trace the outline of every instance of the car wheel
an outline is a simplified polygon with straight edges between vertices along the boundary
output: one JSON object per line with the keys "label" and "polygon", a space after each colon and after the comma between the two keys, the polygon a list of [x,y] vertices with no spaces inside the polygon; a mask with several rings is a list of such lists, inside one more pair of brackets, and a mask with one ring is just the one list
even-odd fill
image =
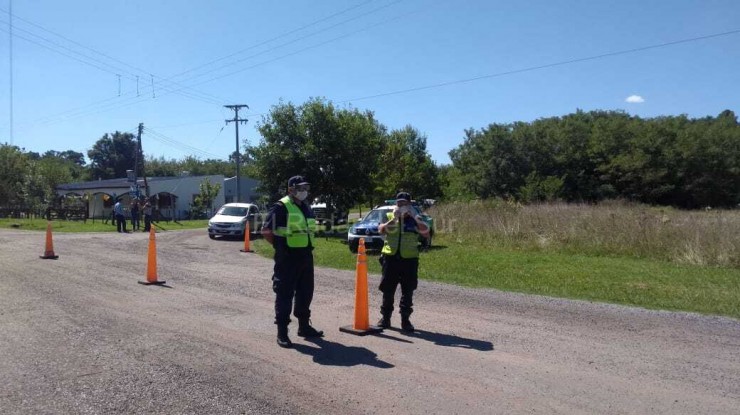
{"label": "car wheel", "polygon": [[352,254],[353,252],[353,254],[358,252],[358,244],[354,244],[350,242],[348,245],[349,245],[349,249]]}
{"label": "car wheel", "polygon": [[209,238],[213,240],[217,239],[215,238],[217,237],[213,234],[209,234]]}

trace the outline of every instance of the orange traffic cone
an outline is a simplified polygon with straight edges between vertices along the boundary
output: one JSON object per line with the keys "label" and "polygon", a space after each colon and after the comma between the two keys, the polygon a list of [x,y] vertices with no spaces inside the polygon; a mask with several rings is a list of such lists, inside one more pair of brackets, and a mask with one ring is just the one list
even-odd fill
{"label": "orange traffic cone", "polygon": [[239,251],[243,252],[251,253],[255,251],[250,249],[250,226],[249,221],[245,221],[244,242],[244,248]]}
{"label": "orange traffic cone", "polygon": [[139,284],[148,285],[162,285],[166,283],[166,281],[158,281],[157,276],[156,244],[155,233],[154,227],[151,227],[150,232],[148,250],[147,276],[147,281],[138,281]]}
{"label": "orange traffic cone", "polygon": [[47,224],[46,236],[45,251],[43,256],[40,256],[40,258],[45,259],[58,259],[59,256],[54,254],[52,235],[52,225],[50,221],[48,221]]}
{"label": "orange traffic cone", "polygon": [[352,326],[343,326],[338,330],[348,333],[358,335],[365,335],[380,332],[384,329],[376,326],[370,326],[369,321],[368,291],[367,270],[367,260],[364,239],[360,239],[358,249],[356,271],[355,303],[354,322]]}

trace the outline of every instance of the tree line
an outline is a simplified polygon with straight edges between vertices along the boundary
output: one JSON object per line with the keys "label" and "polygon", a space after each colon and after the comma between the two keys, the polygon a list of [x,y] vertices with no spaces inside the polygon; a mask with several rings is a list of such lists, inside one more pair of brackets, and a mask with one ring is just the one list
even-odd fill
{"label": "tree line", "polygon": [[464,143],[449,153],[453,164],[447,171],[449,196],[484,198],[511,198],[527,202],[558,199],[569,201],[588,202],[619,198],[651,204],[676,206],[686,208],[711,207],[734,207],[740,203],[740,126],[733,111],[726,110],[717,116],[692,119],[684,115],[660,117],[645,119],[617,111],[581,111],[561,117],[547,118],[528,123],[492,124],[482,130],[466,130]]}
{"label": "tree line", "polygon": [[[616,111],[579,111],[564,116],[504,124],[492,124],[484,128],[465,130],[464,142],[450,152],[451,165],[436,165],[427,150],[427,137],[412,126],[391,130],[378,121],[372,111],[335,107],[331,102],[316,98],[299,105],[280,101],[257,125],[262,140],[241,154],[243,174],[259,180],[266,200],[275,200],[284,193],[288,176],[302,173],[312,182],[312,195],[341,210],[359,203],[376,204],[404,189],[418,198],[457,200],[500,198],[528,202],[557,200],[589,202],[618,198],[646,203],[690,208],[705,207],[734,207],[740,203],[740,126],[734,113],[728,109],[715,117],[690,118],[685,115],[643,118]],[[206,175],[221,174],[227,177],[235,176],[235,153],[228,160],[202,159],[190,156],[179,160],[139,155],[136,140],[131,133],[103,134],[84,155],[71,150],[34,153],[6,144],[0,145],[0,206],[42,206],[54,199],[56,186],[64,183],[124,177],[138,159],[147,176]]]}

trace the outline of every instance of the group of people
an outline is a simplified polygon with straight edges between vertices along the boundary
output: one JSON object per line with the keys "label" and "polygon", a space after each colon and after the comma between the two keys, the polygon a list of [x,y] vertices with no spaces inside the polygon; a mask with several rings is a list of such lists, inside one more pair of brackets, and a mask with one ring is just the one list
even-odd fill
{"label": "group of people", "polygon": [[[152,217],[153,209],[149,201],[144,202],[134,199],[131,203],[129,209],[132,231],[136,231],[140,229],[140,218],[143,213],[144,225],[143,232],[149,232],[151,228]],[[128,233],[126,226],[126,218],[124,205],[120,199],[114,204],[113,211],[114,219],[116,223],[117,231],[120,233]]]}
{"label": "group of people", "polygon": [[[273,245],[275,251],[272,284],[275,295],[275,323],[277,327],[277,345],[286,348],[293,347],[288,332],[291,310],[298,321],[298,337],[323,337],[323,332],[311,326],[311,305],[314,289],[313,244],[316,221],[308,203],[310,184],[303,176],[293,176],[287,182],[287,195],[274,204],[269,213],[261,231],[266,241]],[[411,207],[411,194],[400,191],[396,196],[396,205],[392,213],[388,214],[387,221],[379,226],[379,232],[386,235],[385,243],[381,252],[382,276],[379,288],[383,295],[382,305],[380,309],[381,318],[377,325],[383,328],[391,328],[391,317],[393,312],[397,287],[401,286],[399,309],[401,317],[401,330],[412,333],[415,329],[410,320],[413,309],[413,294],[418,284],[418,236],[429,237],[429,226],[418,216],[414,216]]]}

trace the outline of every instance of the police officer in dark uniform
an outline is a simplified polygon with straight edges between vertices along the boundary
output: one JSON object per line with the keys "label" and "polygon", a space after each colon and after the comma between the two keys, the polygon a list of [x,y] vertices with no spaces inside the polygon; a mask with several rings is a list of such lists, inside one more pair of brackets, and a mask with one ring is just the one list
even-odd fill
{"label": "police officer in dark uniform", "polygon": [[270,210],[262,229],[262,235],[275,249],[274,261],[273,290],[276,294],[275,305],[275,323],[277,327],[277,344],[282,347],[291,347],[292,343],[288,336],[291,308],[299,323],[298,335],[302,337],[323,337],[323,333],[310,325],[310,306],[314,292],[313,241],[316,222],[307,200],[310,186],[303,176],[293,176],[288,181],[288,195],[279,200]]}
{"label": "police officer in dark uniform", "polygon": [[389,328],[391,324],[391,317],[394,307],[394,298],[397,287],[401,285],[401,297],[399,305],[401,317],[401,327],[403,331],[414,332],[414,327],[410,321],[410,316],[413,311],[413,293],[418,284],[419,235],[425,238],[429,238],[429,226],[418,216],[414,216],[411,206],[411,195],[406,192],[399,192],[396,196],[396,206],[392,213],[388,214],[390,220],[378,227],[379,233],[387,235],[381,253],[382,276],[379,288],[383,295],[381,310],[382,317],[377,325],[383,328]]}

